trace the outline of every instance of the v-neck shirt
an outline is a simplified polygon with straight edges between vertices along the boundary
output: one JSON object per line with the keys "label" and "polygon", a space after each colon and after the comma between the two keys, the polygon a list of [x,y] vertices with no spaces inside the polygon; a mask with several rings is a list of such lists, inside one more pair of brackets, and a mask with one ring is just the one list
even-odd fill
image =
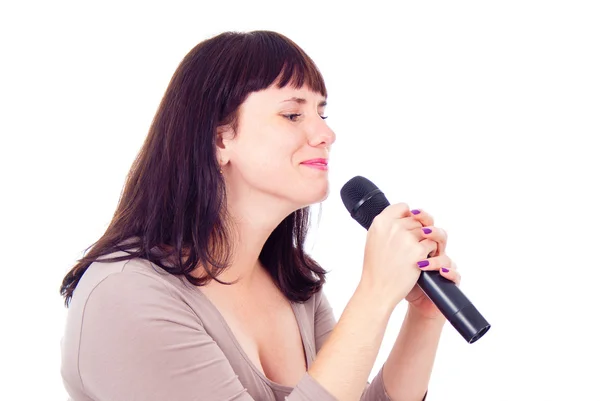
{"label": "v-neck shirt", "polygon": [[[82,277],[75,290],[69,307],[64,335],[61,342],[62,352],[61,375],[71,401],[142,400],[146,401],[183,400],[221,401],[225,400],[248,401],[253,400],[286,401],[335,401],[334,397],[306,372],[295,387],[286,386],[269,380],[252,362],[244,351],[220,312],[205,294],[183,277],[170,274],[158,266],[144,259],[136,258],[118,262],[93,262]],[[291,302],[302,340],[308,370],[336,323],[330,305],[322,290],[303,303]],[[366,384],[361,401],[391,401],[383,386],[382,368],[371,382]],[[122,251],[108,256],[119,256]]]}

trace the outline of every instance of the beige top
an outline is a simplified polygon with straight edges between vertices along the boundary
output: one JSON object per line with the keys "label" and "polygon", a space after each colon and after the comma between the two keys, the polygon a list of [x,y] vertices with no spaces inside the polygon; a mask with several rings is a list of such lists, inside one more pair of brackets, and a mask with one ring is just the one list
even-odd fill
{"label": "beige top", "polygon": [[[254,366],[237,341],[225,320],[214,305],[204,294],[182,277],[171,275],[156,265],[142,259],[132,259],[127,261],[108,263],[94,263],[89,267],[76,288],[69,308],[65,332],[62,342],[62,375],[65,387],[72,401],[159,401],[172,400],[181,401],[202,400],[206,401],[239,400],[334,401],[334,397],[307,373],[294,388],[272,382]],[[335,325],[335,320],[325,295],[319,292],[305,303],[291,303],[299,327],[308,367],[313,363],[320,348]],[[371,383],[366,386],[361,399],[365,401],[391,401],[384,391],[381,369]]]}

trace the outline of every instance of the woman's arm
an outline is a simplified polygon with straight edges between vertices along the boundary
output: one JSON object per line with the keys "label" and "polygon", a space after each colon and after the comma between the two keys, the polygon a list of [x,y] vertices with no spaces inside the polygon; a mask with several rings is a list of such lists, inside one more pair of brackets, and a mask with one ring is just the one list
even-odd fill
{"label": "woman's arm", "polygon": [[439,341],[445,320],[444,316],[440,319],[430,319],[422,317],[413,311],[409,305],[402,327],[391,352],[383,367],[383,381],[390,398],[395,401],[413,401],[422,400],[427,391]]}
{"label": "woman's arm", "polygon": [[[444,321],[425,321],[419,318],[412,313],[407,313],[400,333],[387,361],[370,384],[365,378],[361,401],[379,401],[416,400],[425,401],[427,394],[427,386],[433,363],[433,359]],[[316,295],[315,316],[315,331],[316,349],[320,356],[320,350],[329,338],[330,334],[336,326],[335,318],[330,305],[325,295],[322,291]],[[414,380],[418,380],[419,376],[425,385]],[[409,371],[403,375],[398,372]]]}
{"label": "woman's arm", "polygon": [[[316,294],[314,317],[314,322],[315,342],[318,359],[321,355],[321,350],[330,338],[331,334],[336,326],[335,318],[331,307],[323,291]],[[354,396],[353,400],[370,401],[391,401],[383,384],[382,370],[381,369],[370,384],[367,377],[372,370],[375,358],[362,361],[369,364],[365,366],[366,374],[363,371],[360,379],[356,379],[358,384],[354,390],[359,392]],[[378,336],[374,341],[378,352],[382,337]],[[368,326],[361,326],[358,330],[373,330]],[[356,298],[360,304],[360,296]],[[349,302],[346,311],[351,306]],[[341,350],[344,354],[347,350]],[[339,377],[341,380],[345,377]],[[370,357],[374,357],[371,353]],[[352,360],[351,363],[356,363]],[[342,321],[343,315],[340,321]]]}
{"label": "woman's arm", "polygon": [[356,400],[361,398],[380,347],[386,327],[392,311],[393,307],[380,302],[376,294],[359,285],[336,325],[330,307],[323,293],[319,293],[315,313],[315,336],[318,355],[308,373],[339,401]]}

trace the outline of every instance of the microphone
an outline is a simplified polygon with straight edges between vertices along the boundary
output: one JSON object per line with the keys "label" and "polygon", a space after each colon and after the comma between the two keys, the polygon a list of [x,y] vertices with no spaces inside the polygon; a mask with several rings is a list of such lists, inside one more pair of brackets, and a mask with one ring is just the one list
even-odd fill
{"label": "microphone", "polygon": [[[438,271],[422,271],[418,280],[417,284],[453,326],[468,343],[474,343],[488,331],[491,326],[462,292],[456,284],[442,276]],[[341,195],[343,203],[354,219],[363,227],[368,230],[374,218],[390,204],[382,191],[368,179],[360,176],[356,176],[347,182],[341,189]]]}

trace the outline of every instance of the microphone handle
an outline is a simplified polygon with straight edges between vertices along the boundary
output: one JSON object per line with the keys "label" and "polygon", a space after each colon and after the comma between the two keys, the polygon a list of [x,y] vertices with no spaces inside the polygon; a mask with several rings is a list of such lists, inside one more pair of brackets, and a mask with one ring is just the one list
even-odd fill
{"label": "microphone handle", "polygon": [[417,284],[452,325],[468,343],[473,343],[483,336],[487,332],[491,326],[455,283],[445,278],[437,271],[422,271],[418,280]]}

